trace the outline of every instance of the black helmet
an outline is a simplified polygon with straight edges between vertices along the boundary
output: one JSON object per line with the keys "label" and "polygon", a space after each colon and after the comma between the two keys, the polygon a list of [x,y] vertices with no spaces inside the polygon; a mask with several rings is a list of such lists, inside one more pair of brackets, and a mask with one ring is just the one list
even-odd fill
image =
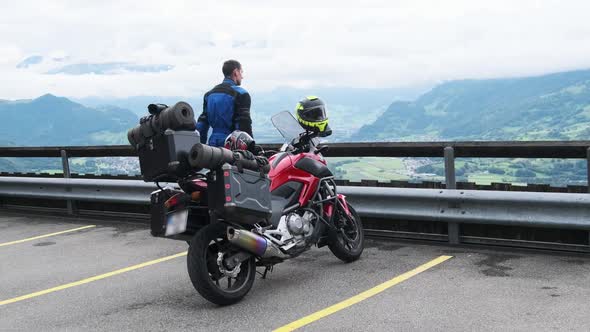
{"label": "black helmet", "polygon": [[236,150],[247,150],[252,152],[254,151],[255,143],[254,139],[247,133],[239,130],[235,130],[229,135],[227,137],[224,144],[225,148],[233,151]]}
{"label": "black helmet", "polygon": [[320,136],[324,137],[331,135],[331,130],[328,124],[328,119],[326,113],[326,105],[321,99],[315,96],[309,96],[297,103],[296,110],[296,116],[298,121],[304,129],[311,131],[318,132]]}

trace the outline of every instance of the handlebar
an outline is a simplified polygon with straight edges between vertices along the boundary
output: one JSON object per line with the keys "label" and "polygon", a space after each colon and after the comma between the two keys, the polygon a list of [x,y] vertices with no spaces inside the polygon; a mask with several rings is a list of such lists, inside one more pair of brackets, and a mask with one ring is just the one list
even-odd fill
{"label": "handlebar", "polygon": [[302,133],[291,141],[290,144],[294,149],[294,153],[307,152],[313,152],[317,154],[326,149],[322,148],[320,152],[316,152],[316,148],[320,143],[313,140],[320,136],[317,132],[306,131]]}

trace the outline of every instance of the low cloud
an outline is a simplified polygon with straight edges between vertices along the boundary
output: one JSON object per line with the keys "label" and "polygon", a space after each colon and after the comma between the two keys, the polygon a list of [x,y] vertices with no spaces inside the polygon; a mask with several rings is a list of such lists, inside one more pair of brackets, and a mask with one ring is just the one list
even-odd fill
{"label": "low cloud", "polygon": [[[88,1],[56,0],[39,7],[38,1],[23,0],[12,4],[0,27],[3,43],[0,47],[0,98],[29,98],[49,92],[69,96],[191,95],[207,90],[221,79],[221,63],[232,57],[243,62],[245,73],[244,86],[261,92],[279,86],[305,87],[326,86],[370,87],[399,87],[432,83],[456,79],[534,75],[558,71],[590,67],[590,22],[586,17],[590,9],[589,1],[506,1],[368,1],[358,8],[358,1],[318,2],[304,1],[289,5],[267,1],[248,3],[240,1],[219,2],[157,1]],[[44,60],[33,65],[16,67],[30,56],[42,56]]]}
{"label": "low cloud", "polygon": [[[128,72],[149,73],[158,73],[172,70],[175,66],[159,64],[151,65],[143,65],[128,63],[120,63],[115,62],[111,63],[80,63],[72,64],[50,70],[45,74],[53,75],[57,74],[76,75],[94,74],[99,75],[123,75]],[[64,59],[53,59],[60,63]]]}

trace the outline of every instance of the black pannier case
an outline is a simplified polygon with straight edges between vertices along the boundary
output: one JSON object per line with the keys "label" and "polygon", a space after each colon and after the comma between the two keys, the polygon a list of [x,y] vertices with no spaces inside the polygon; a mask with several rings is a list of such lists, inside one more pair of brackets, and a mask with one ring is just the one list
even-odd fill
{"label": "black pannier case", "polygon": [[146,140],[146,143],[137,151],[139,157],[141,173],[145,182],[159,181],[164,182],[175,182],[178,178],[187,174],[191,169],[188,163],[188,154],[192,146],[200,142],[200,137],[198,132],[190,131],[179,131],[167,130],[162,134],[153,136]]}
{"label": "black pannier case", "polygon": [[209,182],[209,205],[219,217],[229,221],[252,224],[257,223],[270,218],[272,210],[271,205],[270,180],[265,176],[259,172],[246,169],[239,171],[237,167],[225,163],[221,168],[215,171],[215,180]]}

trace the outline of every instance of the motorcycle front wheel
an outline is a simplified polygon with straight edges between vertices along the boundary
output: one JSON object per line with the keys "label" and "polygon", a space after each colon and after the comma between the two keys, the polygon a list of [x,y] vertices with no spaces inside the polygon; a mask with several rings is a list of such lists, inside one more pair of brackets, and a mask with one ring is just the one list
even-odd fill
{"label": "motorcycle front wheel", "polygon": [[329,241],[328,246],[331,251],[336,257],[345,262],[351,262],[357,260],[362,254],[364,247],[364,232],[362,222],[357,213],[351,205],[347,203],[350,214],[348,216],[343,209],[339,208],[337,211],[338,215],[335,221],[336,231],[330,231],[329,236]]}
{"label": "motorcycle front wheel", "polygon": [[204,226],[192,239],[188,250],[187,261],[188,272],[192,283],[196,290],[207,300],[218,305],[229,305],[240,301],[250,290],[254,282],[256,272],[255,257],[250,257],[238,265],[239,271],[232,269],[228,272],[224,266],[222,260],[238,252],[226,239],[226,226],[222,223],[217,223]]}

